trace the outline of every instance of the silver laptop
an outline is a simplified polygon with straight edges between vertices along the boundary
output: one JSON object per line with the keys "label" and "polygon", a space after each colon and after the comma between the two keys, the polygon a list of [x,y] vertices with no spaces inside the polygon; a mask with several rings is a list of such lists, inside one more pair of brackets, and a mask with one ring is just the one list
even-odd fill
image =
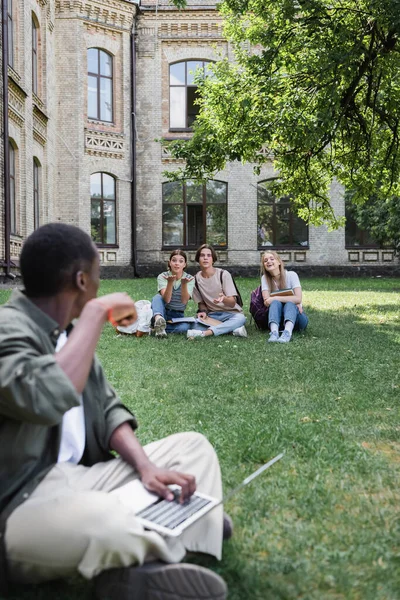
{"label": "silver laptop", "polygon": [[249,476],[235,488],[228,493],[222,501],[218,499],[196,491],[189,500],[183,504],[179,502],[180,486],[169,486],[174,493],[176,500],[168,501],[146,490],[140,480],[136,480],[111,492],[126,506],[133,509],[136,515],[145,528],[156,531],[164,536],[177,537],[187,528],[214,508],[231,498],[235,494],[259,475],[283,457],[283,452],[262,466]]}

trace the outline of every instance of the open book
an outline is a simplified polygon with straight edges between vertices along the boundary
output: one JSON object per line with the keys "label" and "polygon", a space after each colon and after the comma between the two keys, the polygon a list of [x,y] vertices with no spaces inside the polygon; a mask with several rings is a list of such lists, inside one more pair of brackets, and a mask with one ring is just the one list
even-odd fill
{"label": "open book", "polygon": [[288,289],[283,289],[277,290],[270,292],[270,296],[272,297],[287,296],[293,296],[294,294],[294,292],[292,288],[286,288]]}

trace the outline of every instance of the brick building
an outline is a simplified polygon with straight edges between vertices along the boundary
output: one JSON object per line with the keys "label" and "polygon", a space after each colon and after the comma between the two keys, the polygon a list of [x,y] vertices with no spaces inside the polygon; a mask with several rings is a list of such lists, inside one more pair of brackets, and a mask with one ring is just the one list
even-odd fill
{"label": "brick building", "polygon": [[[207,65],[222,55],[233,59],[232,49],[223,36],[222,23],[214,2],[207,0],[189,0],[186,10],[177,11],[168,0],[89,0],[84,4],[67,0],[8,0],[8,118],[9,138],[0,150],[9,156],[10,226],[9,244],[12,267],[16,266],[23,239],[39,224],[59,220],[75,224],[90,232],[99,249],[104,273],[124,275],[155,273],[175,247],[187,248],[192,263],[196,247],[205,240],[217,246],[221,262],[237,272],[256,273],[262,249],[276,248],[287,262],[299,271],[328,272],[365,271],[398,272],[398,261],[390,249],[381,249],[349,219],[346,229],[330,232],[324,227],[308,227],[291,212],[289,198],[274,198],[270,188],[271,180],[277,176],[272,163],[266,164],[257,178],[251,166],[232,162],[208,184],[167,182],[162,171],[175,169],[178,165],[156,139],[189,138],[197,109],[193,73],[199,66],[207,76]],[[338,216],[345,214],[343,191],[335,182],[331,189],[331,202]],[[0,204],[0,261],[5,259],[4,204]],[[2,203],[4,183],[0,180]]]}

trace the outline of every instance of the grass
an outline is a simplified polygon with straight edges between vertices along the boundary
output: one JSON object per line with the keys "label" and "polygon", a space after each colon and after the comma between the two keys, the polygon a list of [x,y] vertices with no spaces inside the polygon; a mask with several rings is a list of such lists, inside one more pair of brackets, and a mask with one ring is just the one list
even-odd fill
{"label": "grass", "polygon": [[[226,336],[189,342],[182,336],[171,336],[163,341],[150,338],[117,337],[110,326],[106,326],[97,350],[108,376],[124,400],[135,411],[140,423],[138,434],[143,444],[182,429],[203,432],[215,446],[220,458],[225,489],[231,489],[256,468],[282,450],[286,456],[225,506],[235,522],[234,538],[225,545],[222,563],[203,558],[198,561],[218,571],[228,583],[230,600],[348,600],[394,600],[400,598],[400,491],[399,352],[400,336],[399,303],[400,279],[303,279],[306,311],[311,321],[305,335],[296,335],[290,345],[266,344],[266,335],[249,326],[247,339]],[[10,600],[70,600],[77,597],[90,600],[90,586],[77,580],[14,590]],[[101,293],[126,289],[135,299],[150,298],[154,290],[154,279],[102,282]],[[237,279],[247,308],[251,291],[258,283],[256,279]],[[4,301],[9,292],[0,291],[0,300]]]}

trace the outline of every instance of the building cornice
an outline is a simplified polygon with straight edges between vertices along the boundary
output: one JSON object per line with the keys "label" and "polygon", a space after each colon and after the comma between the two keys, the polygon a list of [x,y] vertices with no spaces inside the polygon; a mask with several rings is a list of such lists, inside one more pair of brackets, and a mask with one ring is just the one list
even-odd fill
{"label": "building cornice", "polygon": [[79,18],[100,26],[113,28],[117,30],[129,30],[132,26],[134,18],[137,12],[137,5],[131,2],[123,2],[120,0],[97,0],[88,2],[77,0],[56,0],[56,18],[60,19],[65,18]]}

